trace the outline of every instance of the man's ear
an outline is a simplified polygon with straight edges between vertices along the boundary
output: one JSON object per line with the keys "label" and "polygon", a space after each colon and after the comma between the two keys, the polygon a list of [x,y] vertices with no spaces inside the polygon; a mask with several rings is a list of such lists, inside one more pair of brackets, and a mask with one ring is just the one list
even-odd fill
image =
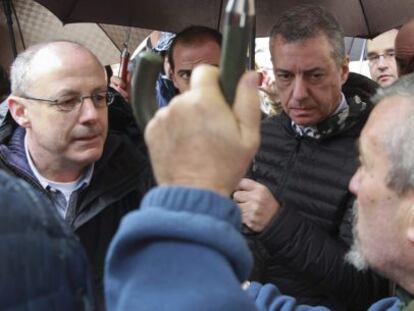
{"label": "man's ear", "polygon": [[30,126],[30,121],[28,117],[27,108],[21,99],[15,96],[12,95],[7,99],[8,103],[9,110],[13,118],[18,125],[25,128],[29,128]]}
{"label": "man's ear", "polygon": [[341,76],[342,84],[343,84],[347,81],[349,74],[349,65],[350,59],[348,55],[346,55],[341,65],[341,72],[342,70]]}

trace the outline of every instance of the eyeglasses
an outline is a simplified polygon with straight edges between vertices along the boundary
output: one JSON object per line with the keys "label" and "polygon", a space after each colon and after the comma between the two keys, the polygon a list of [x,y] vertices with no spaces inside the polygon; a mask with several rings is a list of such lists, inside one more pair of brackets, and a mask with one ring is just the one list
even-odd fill
{"label": "eyeglasses", "polygon": [[395,51],[391,50],[393,51],[388,51],[382,54],[369,54],[367,57],[371,65],[375,65],[379,63],[380,58],[383,57],[383,59],[388,61],[395,58]]}
{"label": "eyeglasses", "polygon": [[115,95],[114,93],[106,91],[98,92],[98,93],[87,96],[76,95],[68,96],[53,100],[49,99],[45,99],[37,98],[26,96],[18,96],[24,99],[45,102],[49,103],[51,106],[55,107],[60,111],[69,112],[74,110],[82,105],[85,99],[91,99],[93,103],[95,108],[101,108],[109,106],[113,102]]}

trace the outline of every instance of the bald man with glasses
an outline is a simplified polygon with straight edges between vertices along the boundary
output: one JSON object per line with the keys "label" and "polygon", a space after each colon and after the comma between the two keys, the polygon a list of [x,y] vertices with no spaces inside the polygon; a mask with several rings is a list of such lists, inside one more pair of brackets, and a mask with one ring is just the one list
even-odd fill
{"label": "bald man with glasses", "polygon": [[105,254],[110,241],[118,226],[120,219],[128,212],[138,207],[141,198],[151,185],[151,174],[147,158],[123,135],[112,133],[108,128],[108,106],[112,101],[113,94],[108,91],[104,68],[93,54],[83,46],[72,42],[60,41],[33,46],[19,55],[14,62],[11,69],[11,95],[8,99],[9,115],[0,129],[0,167],[29,182],[31,186],[49,198],[64,221],[69,224],[78,236],[87,253],[94,277],[98,296],[102,298],[102,278]]}

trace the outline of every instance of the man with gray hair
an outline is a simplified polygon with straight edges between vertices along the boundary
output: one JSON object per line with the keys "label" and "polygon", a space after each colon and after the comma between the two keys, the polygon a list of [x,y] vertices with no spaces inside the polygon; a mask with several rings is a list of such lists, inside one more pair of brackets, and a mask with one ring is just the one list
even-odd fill
{"label": "man with gray hair", "polygon": [[50,199],[60,215],[73,229],[80,239],[89,258],[99,295],[101,295],[104,258],[109,243],[118,226],[120,219],[128,212],[138,207],[139,201],[148,188],[151,179],[147,159],[126,137],[108,131],[108,107],[112,99],[112,94],[108,91],[104,68],[93,54],[80,44],[64,41],[59,41],[31,47],[17,57],[11,68],[11,94],[8,99],[10,113],[0,130],[0,168],[29,182],[31,186],[41,192]]}
{"label": "man with gray hair", "polygon": [[281,114],[264,120],[261,127],[262,141],[248,176],[241,181],[233,197],[239,205],[250,243],[255,257],[255,268],[252,278],[263,282],[276,284],[283,293],[296,297],[300,303],[323,305],[335,310],[363,310],[374,301],[387,293],[387,284],[371,271],[361,272],[345,261],[345,256],[352,242],[352,205],[355,197],[348,191],[348,184],[357,167],[356,141],[372,107],[369,99],[376,89],[376,83],[367,78],[349,72],[349,59],[345,52],[343,31],[333,16],[319,6],[303,5],[282,13],[271,32],[270,49],[277,87],[283,110]]}
{"label": "man with gray hair", "polygon": [[361,134],[359,143],[360,161],[360,166],[350,182],[350,190],[357,196],[356,209],[355,242],[347,258],[360,269],[364,269],[369,266],[389,278],[397,284],[396,293],[402,302],[397,305],[402,309],[413,310],[414,304],[414,178],[414,87],[414,75],[410,74],[401,78],[390,87],[379,91],[373,101],[377,104],[370,116]]}

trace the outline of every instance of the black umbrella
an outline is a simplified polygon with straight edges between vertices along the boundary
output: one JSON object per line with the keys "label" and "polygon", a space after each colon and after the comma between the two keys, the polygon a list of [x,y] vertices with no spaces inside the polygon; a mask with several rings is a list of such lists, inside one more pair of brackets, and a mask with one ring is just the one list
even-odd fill
{"label": "black umbrella", "polygon": [[[150,29],[169,31],[178,31],[191,24],[204,25],[218,29],[222,28],[224,10],[227,0],[181,0],[177,1],[169,0],[132,1],[128,0],[36,0],[54,13],[63,23],[82,22],[92,22],[122,25],[135,26]],[[321,5],[334,14],[344,29],[346,36],[371,38],[384,31],[400,26],[414,16],[414,0],[256,0],[256,33],[258,37],[267,36],[270,29],[279,14],[295,5],[304,3]]]}
{"label": "black umbrella", "polygon": [[[93,51],[104,64],[110,64],[119,62],[119,55],[124,43],[128,37],[129,48],[133,50],[144,40],[151,31],[134,27],[89,23],[70,24],[63,26],[61,21],[48,9],[33,0],[0,0],[0,37],[5,37],[0,46],[0,64],[7,68],[13,57],[9,51],[13,51],[14,56],[29,46],[39,43],[59,39],[65,39],[79,42],[86,46]],[[5,40],[8,32],[10,40]]]}

